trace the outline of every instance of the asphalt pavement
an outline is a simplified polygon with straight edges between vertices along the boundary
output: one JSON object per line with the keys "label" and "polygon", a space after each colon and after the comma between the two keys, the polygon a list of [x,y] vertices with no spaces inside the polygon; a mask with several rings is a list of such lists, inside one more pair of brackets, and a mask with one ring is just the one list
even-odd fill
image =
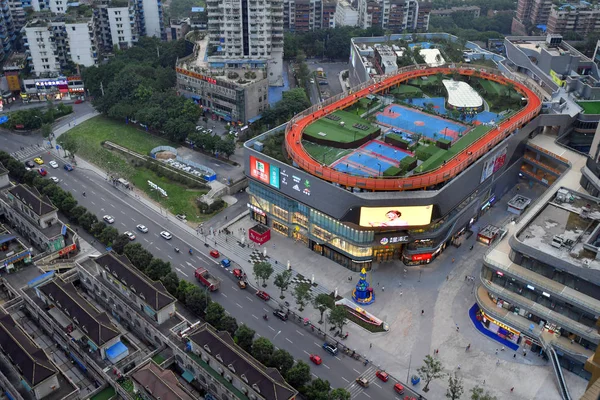
{"label": "asphalt pavement", "polygon": [[[154,255],[170,262],[174,270],[180,278],[195,282],[194,273],[196,267],[205,267],[222,281],[220,289],[210,295],[241,323],[245,323],[262,336],[271,340],[276,347],[286,349],[298,360],[303,360],[311,364],[313,376],[328,380],[332,387],[344,387],[352,393],[352,398],[363,399],[371,398],[382,399],[399,398],[393,390],[394,381],[383,382],[374,377],[378,366],[362,363],[340,352],[335,358],[322,349],[323,342],[309,327],[299,322],[281,321],[271,314],[276,303],[268,303],[255,296],[255,289],[251,287],[245,290],[238,289],[236,281],[229,269],[222,268],[217,260],[209,256],[210,246],[204,245],[202,236],[195,236],[180,226],[180,222],[167,215],[165,210],[155,211],[111,183],[97,171],[78,168],[70,172],[63,169],[64,161],[53,152],[49,155],[47,149],[31,146],[30,151],[20,161],[40,156],[44,159],[49,178],[54,177],[59,178],[59,185],[73,194],[77,201],[101,218],[105,215],[111,215],[115,220],[114,225],[121,233],[127,230],[134,232],[138,236],[135,240]],[[1,135],[3,149],[10,152],[20,152],[20,142],[12,139],[10,134]],[[322,356],[323,364],[318,366],[311,363],[308,358],[311,353]],[[369,388],[361,388],[354,380],[359,377],[366,377],[371,383]],[[171,240],[165,240],[158,234],[165,229],[174,235]],[[136,230],[138,223],[147,226],[150,232],[144,234]],[[54,169],[47,164],[52,158],[59,163],[59,168]],[[100,252],[105,250],[96,243],[96,249]],[[264,313],[269,315],[268,321],[263,320]],[[187,252],[190,248],[194,249],[192,256]],[[241,267],[250,270],[250,264]],[[178,254],[175,247],[181,250]]]}

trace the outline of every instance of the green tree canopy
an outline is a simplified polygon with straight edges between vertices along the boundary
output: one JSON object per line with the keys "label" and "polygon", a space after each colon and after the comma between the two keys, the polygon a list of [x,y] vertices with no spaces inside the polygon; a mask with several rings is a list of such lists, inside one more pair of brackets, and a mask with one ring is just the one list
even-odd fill
{"label": "green tree canopy", "polygon": [[266,365],[271,358],[274,350],[273,344],[267,339],[263,337],[260,337],[253,341],[251,352],[252,356],[258,361]]}
{"label": "green tree canopy", "polygon": [[426,383],[423,389],[426,393],[428,391],[428,387],[432,380],[441,378],[444,374],[442,371],[442,365],[440,360],[434,358],[430,355],[426,355],[425,359],[423,360],[424,364],[417,369],[418,374]]}
{"label": "green tree canopy", "polygon": [[243,324],[239,326],[234,335],[234,340],[241,348],[250,353],[252,348],[253,340],[255,335],[255,331],[250,328],[247,325]]}

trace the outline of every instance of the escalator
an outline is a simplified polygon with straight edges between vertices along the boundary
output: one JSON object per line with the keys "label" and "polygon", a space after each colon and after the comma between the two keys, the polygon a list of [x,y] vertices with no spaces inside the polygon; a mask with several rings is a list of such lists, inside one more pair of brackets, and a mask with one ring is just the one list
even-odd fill
{"label": "escalator", "polygon": [[558,358],[558,355],[551,344],[544,346],[547,353],[552,363],[556,378],[557,378],[560,393],[563,400],[571,400],[571,398],[566,384]]}

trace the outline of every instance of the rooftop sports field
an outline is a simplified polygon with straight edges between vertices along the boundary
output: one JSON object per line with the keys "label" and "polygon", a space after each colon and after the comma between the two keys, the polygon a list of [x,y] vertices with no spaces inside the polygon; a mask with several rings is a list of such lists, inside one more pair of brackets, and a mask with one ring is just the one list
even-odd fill
{"label": "rooftop sports field", "polygon": [[375,127],[368,121],[355,114],[342,110],[338,110],[327,116],[319,119],[307,126],[303,132],[304,135],[320,140],[324,140],[341,143],[350,143],[375,133],[379,128]]}

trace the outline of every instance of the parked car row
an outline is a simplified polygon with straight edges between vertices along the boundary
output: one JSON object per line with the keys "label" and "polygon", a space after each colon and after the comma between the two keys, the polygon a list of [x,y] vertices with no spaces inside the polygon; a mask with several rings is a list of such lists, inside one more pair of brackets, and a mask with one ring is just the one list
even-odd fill
{"label": "parked car row", "polygon": [[184,163],[177,162],[176,160],[172,159],[168,159],[164,161],[166,163],[173,167],[183,171],[199,177],[203,177],[205,174]]}

